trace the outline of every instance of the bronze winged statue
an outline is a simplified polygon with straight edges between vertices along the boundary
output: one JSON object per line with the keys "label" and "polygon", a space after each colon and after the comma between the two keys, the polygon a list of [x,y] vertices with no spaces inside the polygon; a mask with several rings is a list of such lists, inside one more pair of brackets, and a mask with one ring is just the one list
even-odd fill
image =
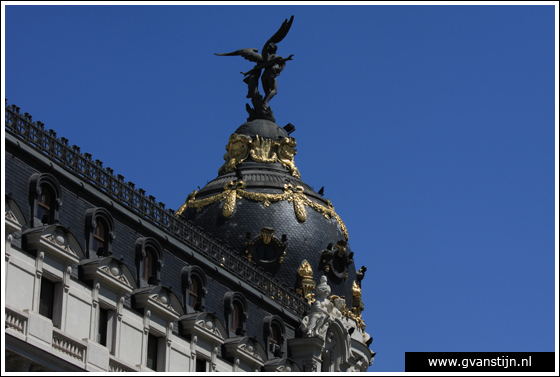
{"label": "bronze winged statue", "polygon": [[[247,72],[240,72],[246,77],[242,80],[248,85],[248,91],[247,98],[251,98],[254,108],[246,105],[249,116],[248,120],[264,118],[275,121],[268,103],[277,93],[277,82],[276,78],[285,67],[286,61],[292,60],[293,54],[286,58],[276,55],[277,48],[276,44],[282,41],[290,30],[294,16],[292,15],[289,21],[286,19],[278,30],[265,44],[260,55],[257,48],[247,48],[228,53],[214,54],[220,56],[241,56],[247,60],[256,63],[253,69]],[[259,92],[258,85],[259,78],[261,78],[262,85],[265,95],[264,99]]]}

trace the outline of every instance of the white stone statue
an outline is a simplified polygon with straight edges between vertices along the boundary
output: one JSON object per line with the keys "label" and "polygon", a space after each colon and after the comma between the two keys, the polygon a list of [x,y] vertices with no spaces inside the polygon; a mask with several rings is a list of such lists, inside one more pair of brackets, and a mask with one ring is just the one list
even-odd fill
{"label": "white stone statue", "polygon": [[324,337],[329,324],[329,319],[334,307],[328,297],[331,293],[331,289],[327,283],[327,278],[323,275],[321,278],[320,283],[315,289],[317,297],[311,308],[310,314],[303,319],[304,331],[305,336],[309,337],[318,335]]}

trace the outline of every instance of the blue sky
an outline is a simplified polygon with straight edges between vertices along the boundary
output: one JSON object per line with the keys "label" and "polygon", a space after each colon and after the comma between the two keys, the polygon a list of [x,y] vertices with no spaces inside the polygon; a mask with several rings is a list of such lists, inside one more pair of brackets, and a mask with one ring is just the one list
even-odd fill
{"label": "blue sky", "polygon": [[218,57],[213,54],[263,45],[286,18],[295,15],[291,31],[278,46],[278,55],[295,55],[278,79],[278,94],[270,103],[279,125],[294,124],[298,152],[295,161],[304,181],[317,190],[322,187],[348,228],[356,265],[369,267],[363,282],[364,318],[377,355],[370,371],[403,371],[406,351],[555,351],[556,265],[558,250],[556,235],[555,134],[558,130],[555,101],[555,17],[558,11],[553,5],[341,6],[35,6],[7,5],[5,9],[5,62],[4,98],[86,151],[172,209],[178,209],[188,194],[217,176],[229,135],[246,120],[246,87],[239,72],[251,69],[253,64],[239,57]]}

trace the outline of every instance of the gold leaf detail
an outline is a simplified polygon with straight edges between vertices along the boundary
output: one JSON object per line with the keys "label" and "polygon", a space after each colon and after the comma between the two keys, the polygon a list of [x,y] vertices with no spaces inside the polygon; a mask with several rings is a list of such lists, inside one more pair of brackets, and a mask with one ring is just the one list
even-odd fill
{"label": "gold leaf detail", "polygon": [[295,166],[294,162],[294,158],[298,151],[295,149],[296,143],[295,139],[292,137],[281,139],[278,146],[278,159],[282,164],[282,165],[288,169],[292,176],[299,178],[301,178],[299,171]]}
{"label": "gold leaf detail", "polygon": [[226,147],[226,153],[223,157],[226,162],[224,164],[219,170],[219,174],[233,172],[238,164],[242,162],[247,158],[251,142],[251,138],[245,135],[232,134]]}
{"label": "gold leaf detail", "polygon": [[257,135],[256,136],[252,143],[252,147],[250,151],[250,155],[253,160],[257,162],[268,163],[272,163],[277,161],[277,155],[273,148],[275,147],[276,143],[272,140],[261,138]]}
{"label": "gold leaf detail", "polygon": [[232,215],[235,208],[237,195],[236,192],[230,189],[227,193],[226,199],[223,206],[222,211],[223,216],[227,218],[228,217]]}
{"label": "gold leaf detail", "polygon": [[[237,182],[231,181],[225,185],[223,192],[214,196],[199,200],[195,200],[196,191],[189,195],[186,202],[188,208],[196,208],[198,212],[205,206],[219,200],[222,201],[228,199],[221,212],[227,217],[231,215],[235,207],[236,199],[242,198],[262,202],[264,207],[268,207],[272,203],[285,200],[294,202],[294,209],[297,219],[302,222],[307,220],[306,205],[320,213],[327,219],[334,217],[337,221],[340,228],[347,242],[349,238],[347,228],[339,216],[337,215],[331,202],[327,199],[328,208],[311,200],[304,194],[304,190],[302,186],[294,186],[291,184],[284,184],[284,193],[280,194],[267,194],[248,191],[244,190],[246,186],[245,182],[241,181]],[[176,213],[181,214],[184,209],[182,208]],[[234,198],[233,193],[237,193]]]}

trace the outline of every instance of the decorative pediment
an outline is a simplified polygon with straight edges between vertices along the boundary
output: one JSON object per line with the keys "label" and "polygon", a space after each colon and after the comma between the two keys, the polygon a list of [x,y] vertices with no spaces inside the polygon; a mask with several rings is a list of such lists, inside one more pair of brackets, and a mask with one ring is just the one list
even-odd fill
{"label": "decorative pediment", "polygon": [[26,222],[23,214],[16,202],[12,199],[6,195],[5,200],[5,217],[6,235],[15,232],[21,231],[21,229]]}
{"label": "decorative pediment", "polygon": [[111,257],[107,257],[105,258],[99,258],[82,260],[80,263],[80,267],[82,271],[84,280],[89,281],[97,280],[101,282],[102,285],[109,287],[109,289],[117,291],[120,293],[131,293],[136,287],[133,275],[126,265],[118,259]]}
{"label": "decorative pediment", "polygon": [[158,314],[167,320],[176,321],[183,313],[180,301],[174,293],[168,288],[161,286],[150,286],[150,287],[138,289],[132,292],[132,296],[133,304],[136,309],[148,309],[153,313],[160,313]]}
{"label": "decorative pediment", "polygon": [[276,358],[266,362],[264,365],[265,372],[301,372],[300,368],[295,361],[288,358]]}
{"label": "decorative pediment", "polygon": [[212,313],[204,312],[200,312],[182,316],[179,320],[182,335],[188,336],[189,335],[195,335],[200,338],[205,339],[210,343],[217,343],[222,344],[227,337],[227,332],[221,321]]}
{"label": "decorative pediment", "polygon": [[253,337],[238,337],[228,339],[224,344],[227,357],[240,358],[251,364],[256,364],[260,366],[264,366],[264,360],[267,359],[265,351],[261,344]]}
{"label": "decorative pediment", "polygon": [[83,251],[77,239],[68,228],[56,224],[41,227],[27,229],[22,235],[24,248],[30,251],[35,251],[40,250],[51,256],[52,258],[61,260],[68,262],[78,263],[84,256]]}

